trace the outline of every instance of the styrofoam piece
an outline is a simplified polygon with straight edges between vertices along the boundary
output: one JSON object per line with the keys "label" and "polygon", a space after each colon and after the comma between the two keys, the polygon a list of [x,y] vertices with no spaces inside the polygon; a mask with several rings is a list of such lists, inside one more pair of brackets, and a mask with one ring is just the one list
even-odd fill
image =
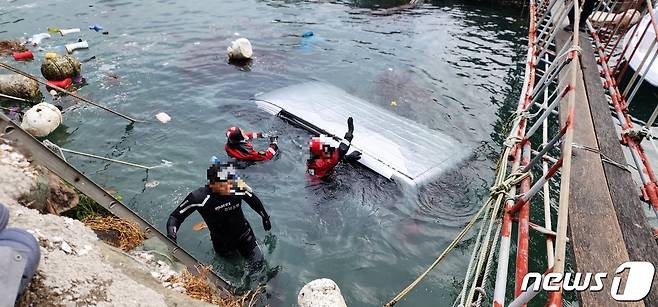
{"label": "styrofoam piece", "polygon": [[169,122],[171,119],[171,118],[167,113],[161,112],[155,115],[155,116],[160,122],[165,123]]}
{"label": "styrofoam piece", "polygon": [[57,128],[62,123],[63,119],[61,112],[56,106],[44,102],[36,105],[31,108],[24,114],[21,126],[22,128],[35,137],[43,137],[49,134]]}
{"label": "styrofoam piece", "polygon": [[249,59],[253,56],[253,51],[252,46],[249,40],[245,38],[240,38],[231,42],[231,46],[227,47],[228,58],[234,60],[242,60]]}
{"label": "styrofoam piece", "polygon": [[298,295],[298,307],[347,307],[346,303],[337,284],[333,280],[326,278],[314,280],[305,285],[300,291]]}

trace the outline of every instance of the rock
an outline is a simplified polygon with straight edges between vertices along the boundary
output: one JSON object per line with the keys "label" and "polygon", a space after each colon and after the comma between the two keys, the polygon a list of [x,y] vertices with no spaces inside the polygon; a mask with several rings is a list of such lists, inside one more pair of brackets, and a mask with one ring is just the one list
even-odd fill
{"label": "rock", "polygon": [[[55,174],[46,169],[42,169],[37,178],[36,183],[30,191],[22,200],[25,203],[29,203],[31,208],[36,209],[42,213],[47,214],[53,214],[58,215],[77,206],[79,202],[79,198],[78,194]],[[69,224],[73,221],[66,219],[63,223]]]}
{"label": "rock", "polygon": [[72,254],[73,252],[72,248],[71,247],[66,241],[62,241],[60,245],[60,249],[66,253],[68,254]]}
{"label": "rock", "polygon": [[73,78],[81,74],[81,64],[75,57],[67,55],[62,56],[56,55],[57,56],[52,56],[45,59],[41,66],[41,72],[44,77],[48,80],[55,81],[63,80],[69,78]]}
{"label": "rock", "polygon": [[338,286],[333,280],[325,278],[314,280],[305,285],[300,291],[298,295],[298,303],[299,307],[345,307],[347,306]]}
{"label": "rock", "polygon": [[229,60],[244,60],[251,59],[253,52],[252,46],[249,40],[245,38],[240,38],[231,42],[231,45],[227,49]]}
{"label": "rock", "polygon": [[4,74],[0,76],[0,93],[7,95],[13,96],[26,99],[33,99],[38,98],[41,94],[39,88],[39,84],[35,81],[21,75],[10,75]]}
{"label": "rock", "polygon": [[43,137],[49,134],[57,128],[61,124],[63,120],[61,112],[58,108],[51,104],[47,103],[39,103],[31,108],[24,114],[22,124],[21,122],[21,127],[29,133],[36,137]]}

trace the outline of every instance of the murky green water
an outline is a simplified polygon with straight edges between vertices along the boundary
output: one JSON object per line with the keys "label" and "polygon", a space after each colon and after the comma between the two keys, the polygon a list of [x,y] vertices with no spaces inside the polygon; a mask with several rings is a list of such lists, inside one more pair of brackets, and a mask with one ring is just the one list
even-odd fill
{"label": "murky green water", "polygon": [[[209,156],[223,156],[224,130],[235,124],[249,130],[278,130],[282,152],[276,160],[248,167],[240,173],[263,201],[272,218],[273,230],[267,237],[256,215],[246,207],[245,212],[263,246],[270,267],[279,271],[268,284],[271,306],[293,306],[299,289],[310,280],[326,276],[338,282],[350,306],[380,306],[419,274],[454,237],[480,204],[490,184],[502,126],[517,101],[525,51],[526,21],[519,11],[443,2],[423,4],[412,10],[385,16],[372,15],[373,9],[401,4],[394,1],[325,2],[321,1],[55,1],[5,1],[0,4],[0,39],[5,39],[45,32],[48,26],[84,28],[79,35],[52,38],[43,45],[61,45],[84,37],[91,49],[75,53],[81,59],[97,57],[82,67],[89,84],[78,93],[138,117],[151,118],[158,112],[166,112],[174,118],[169,124],[129,124],[97,109],[81,106],[66,112],[64,125],[49,138],[63,147],[149,165],[158,164],[162,158],[174,162],[173,167],[156,169],[149,172],[70,156],[69,161],[101,185],[119,191],[125,203],[162,229],[169,213],[189,191],[203,184]],[[249,100],[254,94],[309,80],[319,80],[334,84],[379,106],[463,141],[473,151],[465,162],[421,190],[409,190],[385,180],[363,168],[346,165],[340,166],[334,182],[311,186],[303,174],[307,150],[302,147],[311,135],[257,109]],[[451,306],[466,267],[469,241],[447,259],[405,300],[403,306]],[[191,226],[202,219],[195,214],[183,225],[178,242],[201,260],[212,262],[224,277],[239,284],[241,271],[215,257],[207,233],[192,231]],[[249,68],[227,65],[224,51],[236,34],[250,38],[255,49],[255,59]],[[104,26],[108,36],[85,29],[92,22]],[[38,63],[20,63],[18,67],[38,73]],[[299,36],[306,31],[313,31],[317,38],[306,42]],[[390,108],[390,101],[397,100],[398,108]]]}

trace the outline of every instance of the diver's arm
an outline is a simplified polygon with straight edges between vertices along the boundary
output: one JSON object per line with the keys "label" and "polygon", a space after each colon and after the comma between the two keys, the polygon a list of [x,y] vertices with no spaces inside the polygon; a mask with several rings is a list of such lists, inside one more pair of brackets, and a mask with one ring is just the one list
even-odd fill
{"label": "diver's arm", "polygon": [[353,136],[354,126],[352,117],[349,117],[347,121],[348,126],[348,130],[344,136],[343,141],[342,139],[340,143],[337,152],[337,158],[336,156],[337,161],[341,161],[348,151],[350,147]]}
{"label": "diver's arm", "polygon": [[252,139],[263,138],[264,136],[265,135],[261,132],[246,132],[245,135],[248,139]]}
{"label": "diver's arm", "polygon": [[167,224],[167,236],[175,242],[177,238],[177,233],[179,228],[182,223],[191,213],[195,211],[196,206],[194,206],[196,203],[195,198],[191,192],[173,211],[170,215]]}
{"label": "diver's arm", "polygon": [[256,196],[247,185],[245,188],[245,197],[243,198],[248,205],[257,213],[261,216],[264,229],[268,232],[271,228],[271,223],[268,215],[260,199]]}

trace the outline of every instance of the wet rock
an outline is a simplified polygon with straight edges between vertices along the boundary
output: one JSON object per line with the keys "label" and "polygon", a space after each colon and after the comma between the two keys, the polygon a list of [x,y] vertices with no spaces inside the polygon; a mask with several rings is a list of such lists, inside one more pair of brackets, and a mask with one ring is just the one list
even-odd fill
{"label": "wet rock", "polygon": [[13,96],[26,99],[33,99],[38,98],[41,94],[39,88],[39,84],[35,81],[21,75],[14,75],[2,74],[0,77],[0,93],[7,95]]}
{"label": "wet rock", "polygon": [[338,286],[333,280],[325,278],[314,280],[305,285],[300,291],[298,295],[298,303],[299,307],[345,307],[347,306]]}

